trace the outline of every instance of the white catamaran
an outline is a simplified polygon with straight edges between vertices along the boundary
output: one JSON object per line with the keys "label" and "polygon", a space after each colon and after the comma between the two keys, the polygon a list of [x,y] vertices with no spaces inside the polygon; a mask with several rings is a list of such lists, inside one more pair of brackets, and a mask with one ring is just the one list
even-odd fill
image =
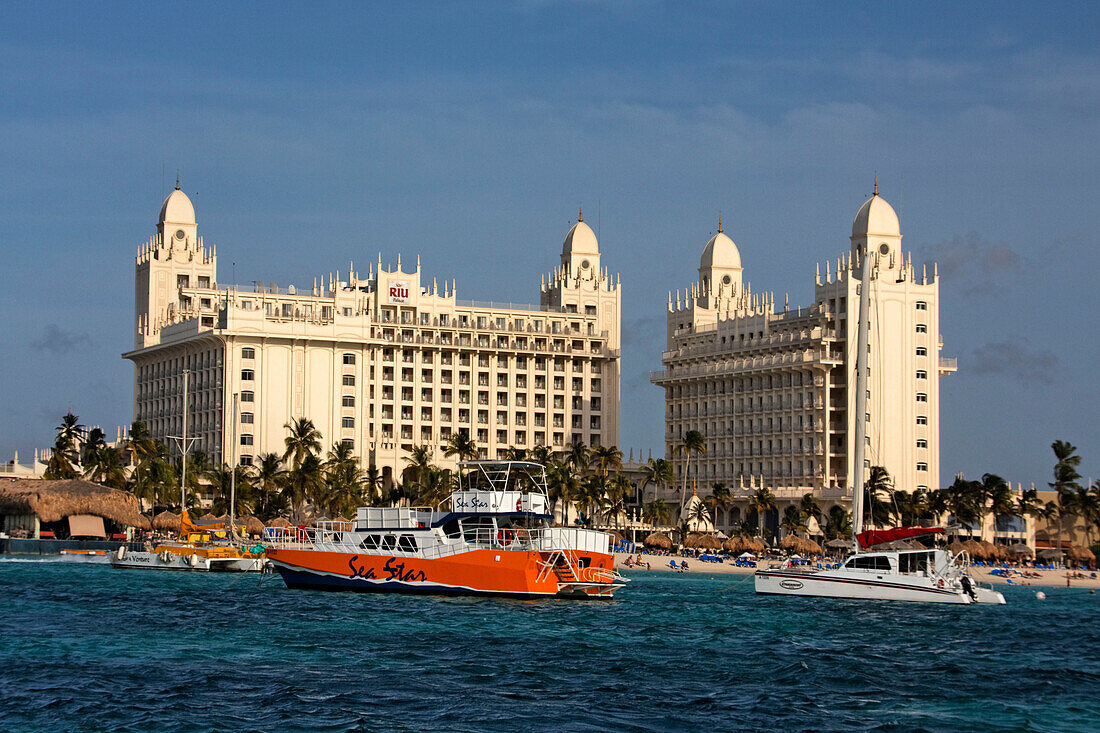
{"label": "white catamaran", "polygon": [[867,428],[865,420],[859,419],[867,410],[868,343],[870,287],[878,255],[860,252],[859,319],[857,332],[854,437],[853,554],[838,568],[816,570],[797,568],[760,569],[755,574],[755,589],[757,594],[932,602],[961,604],[980,603],[1005,604],[1002,593],[978,585],[969,574],[969,555],[964,551],[956,555],[942,549],[888,550],[866,551],[876,545],[901,539],[945,532],[942,528],[902,527],[884,531],[863,531],[864,460]]}

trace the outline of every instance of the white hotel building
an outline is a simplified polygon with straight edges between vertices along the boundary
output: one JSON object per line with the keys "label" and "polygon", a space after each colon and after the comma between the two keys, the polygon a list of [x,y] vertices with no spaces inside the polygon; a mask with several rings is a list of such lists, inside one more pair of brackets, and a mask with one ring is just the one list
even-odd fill
{"label": "white hotel building", "polygon": [[[475,440],[483,457],[500,457],[507,448],[548,445],[559,451],[574,440],[593,445],[618,443],[620,371],[620,285],[601,265],[597,239],[588,224],[578,220],[565,237],[559,265],[543,280],[539,306],[457,300],[454,284],[429,282],[420,268],[384,267],[380,258],[363,273],[352,270],[302,289],[269,285],[219,287],[215,250],[204,245],[190,200],[178,187],[164,201],[154,235],[136,257],[135,348],[122,356],[134,362],[134,419],[146,422],[155,438],[179,435],[182,428],[182,376],[189,370],[189,432],[215,461],[250,463],[263,452],[284,452],[285,424],[297,417],[311,418],[322,434],[325,448],[337,441],[351,442],[363,465],[375,464],[388,476],[399,475],[414,444],[432,445],[438,466],[455,465],[441,453],[443,443],[451,432],[464,432]],[[232,395],[239,395],[237,437],[232,438]]]}
{"label": "white hotel building", "polygon": [[[778,497],[779,511],[813,491],[823,507],[850,502],[854,476],[853,420],[868,420],[867,465],[883,465],[900,491],[939,487],[939,376],[956,370],[955,360],[940,358],[938,279],[935,272],[915,271],[910,256],[902,251],[899,220],[891,205],[875,194],[860,208],[853,223],[849,253],[818,268],[811,305],[799,307],[777,306],[773,295],[753,292],[744,279],[740,252],[734,242],[720,230],[703,248],[698,282],[668,298],[667,349],[662,356],[663,370],[652,374],[652,381],[665,390],[666,450],[680,478],[685,459],[673,451],[690,429],[703,433],[707,452],[692,461],[691,476],[699,466],[698,492],[708,495],[714,483],[723,482],[742,500],[764,485]],[[852,259],[868,249],[878,256],[879,269],[871,287],[869,409],[865,416],[854,416],[855,327],[858,309],[858,280],[853,279]],[[745,516],[743,500],[718,525],[731,525]]]}

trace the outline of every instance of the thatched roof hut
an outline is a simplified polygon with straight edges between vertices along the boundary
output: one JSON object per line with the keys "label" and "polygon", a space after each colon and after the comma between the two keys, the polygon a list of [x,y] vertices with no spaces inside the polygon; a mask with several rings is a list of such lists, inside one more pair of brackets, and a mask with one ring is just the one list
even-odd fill
{"label": "thatched roof hut", "polygon": [[689,533],[683,544],[687,548],[707,550],[717,550],[722,548],[722,543],[714,534],[699,532]]}
{"label": "thatched roof hut", "polygon": [[1044,548],[1036,553],[1036,558],[1043,560],[1061,560],[1065,554],[1063,551],[1056,548]]}
{"label": "thatched roof hut", "polygon": [[722,543],[722,549],[731,553],[740,553],[745,550],[743,538],[735,536],[727,539]]}
{"label": "thatched roof hut", "polygon": [[263,535],[264,525],[257,517],[251,515],[243,518],[243,525],[247,533],[251,535],[259,536]]}
{"label": "thatched roof hut", "polygon": [[36,515],[41,522],[47,523],[56,522],[73,515],[89,515],[101,517],[119,524],[144,529],[150,529],[150,520],[141,514],[139,502],[133,494],[80,479],[54,480],[12,478],[0,480],[0,514],[13,514]]}
{"label": "thatched roof hut", "polygon": [[852,544],[850,540],[837,538],[826,541],[825,548],[832,550],[848,550],[851,548]]}
{"label": "thatched roof hut", "polygon": [[1071,545],[1066,549],[1066,554],[1069,559],[1078,562],[1090,562],[1095,560],[1095,554],[1089,549],[1075,545]]}
{"label": "thatched roof hut", "polygon": [[672,540],[667,534],[660,532],[654,532],[647,536],[643,542],[646,547],[656,548],[668,550],[672,548]]}
{"label": "thatched roof hut", "polygon": [[761,552],[765,551],[767,547],[763,541],[759,538],[753,537],[744,540],[743,545],[744,551]]}
{"label": "thatched roof hut", "polygon": [[1031,556],[1035,553],[1030,547],[1022,543],[1018,543],[1010,546],[1007,550],[1011,556]]}
{"label": "thatched roof hut", "polygon": [[816,542],[790,534],[783,538],[780,542],[780,548],[792,552],[800,554],[820,554],[821,548]]}
{"label": "thatched roof hut", "polygon": [[289,520],[283,517],[278,517],[269,521],[266,523],[266,527],[285,528],[294,526]]}
{"label": "thatched roof hut", "polygon": [[180,516],[169,511],[165,510],[153,517],[151,524],[153,529],[158,531],[179,532],[181,528],[181,520]]}

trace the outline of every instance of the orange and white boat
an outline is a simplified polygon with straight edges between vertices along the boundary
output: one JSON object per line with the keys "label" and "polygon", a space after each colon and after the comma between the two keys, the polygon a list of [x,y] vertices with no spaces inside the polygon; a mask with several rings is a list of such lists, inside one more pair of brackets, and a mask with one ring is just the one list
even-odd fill
{"label": "orange and white boat", "polygon": [[460,465],[461,486],[437,507],[359,508],[354,522],[322,522],[310,529],[268,528],[267,556],[290,588],[305,589],[506,596],[515,597],[610,598],[626,581],[615,571],[609,533],[581,528],[551,527],[544,467],[536,463],[501,461],[476,461]]}

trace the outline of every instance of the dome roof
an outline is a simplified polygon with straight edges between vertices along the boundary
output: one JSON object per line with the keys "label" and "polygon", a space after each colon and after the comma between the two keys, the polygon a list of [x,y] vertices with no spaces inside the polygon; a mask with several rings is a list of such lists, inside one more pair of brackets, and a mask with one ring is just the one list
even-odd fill
{"label": "dome roof", "polygon": [[898,217],[891,205],[876,193],[861,206],[853,222],[852,236],[875,235],[900,236],[900,226]]}
{"label": "dome roof", "polygon": [[742,268],[739,251],[734,242],[720,230],[716,235],[709,240],[704,248],[700,262],[700,269],[715,268]]}
{"label": "dome roof", "polygon": [[194,224],[196,220],[193,206],[190,200],[182,191],[177,188],[165,199],[159,214],[159,223],[170,222],[180,224]]}
{"label": "dome roof", "polygon": [[563,244],[563,255],[578,254],[599,254],[597,238],[591,228],[582,221],[578,221],[568,232]]}

